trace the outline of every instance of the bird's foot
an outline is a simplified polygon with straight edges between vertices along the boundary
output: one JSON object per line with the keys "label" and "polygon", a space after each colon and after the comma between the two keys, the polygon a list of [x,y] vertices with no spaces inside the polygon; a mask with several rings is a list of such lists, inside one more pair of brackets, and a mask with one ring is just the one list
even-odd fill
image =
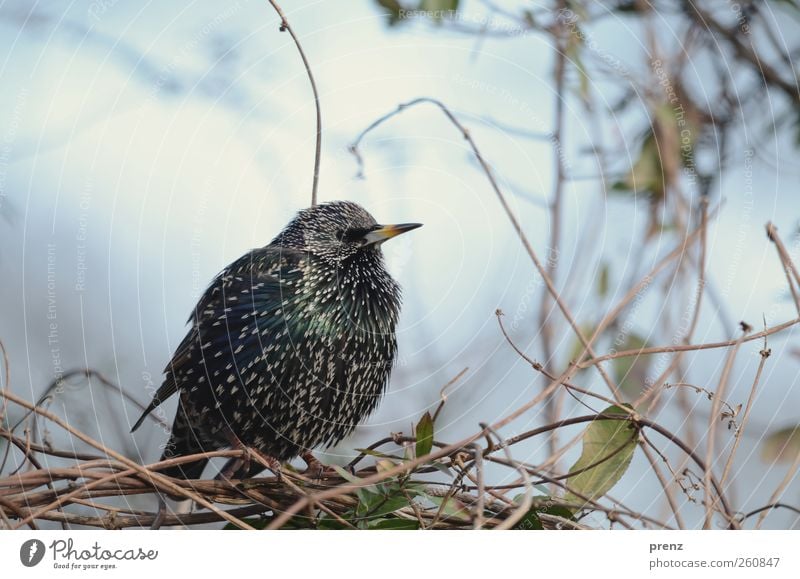
{"label": "bird's foot", "polygon": [[156,516],[150,528],[151,530],[155,530],[160,529],[166,517],[167,513],[167,508],[166,503],[164,499],[161,495],[158,495],[158,511]]}
{"label": "bird's foot", "polygon": [[[235,478],[237,476],[248,476],[251,471],[251,464],[253,459],[264,467],[271,471],[278,481],[282,480],[282,475],[281,462],[277,459],[255,448],[245,445],[232,431],[228,431],[227,435],[231,448],[244,451],[241,457],[236,458],[229,460],[219,477],[225,479]],[[255,469],[259,471],[262,469]]]}
{"label": "bird's foot", "polygon": [[305,476],[315,481],[320,481],[330,477],[338,477],[339,475],[337,471],[333,468],[325,465],[314,456],[311,452],[307,451],[302,454],[301,457],[307,466],[306,470],[303,473]]}
{"label": "bird's foot", "polygon": [[225,465],[216,478],[224,480],[228,480],[245,476],[250,470],[252,454],[252,449],[248,448],[231,430],[227,430],[227,436],[231,449],[243,451],[241,456],[230,458]]}
{"label": "bird's foot", "polygon": [[247,448],[248,452],[253,454],[258,462],[259,462],[266,468],[271,471],[278,481],[282,480],[282,469],[281,462],[277,459],[258,450],[253,448]]}
{"label": "bird's foot", "polygon": [[228,480],[238,478],[238,475],[243,472],[245,473],[249,471],[250,463],[249,465],[250,459],[249,453],[245,453],[245,458],[240,458],[238,457],[229,459],[223,468],[216,477],[219,480]]}

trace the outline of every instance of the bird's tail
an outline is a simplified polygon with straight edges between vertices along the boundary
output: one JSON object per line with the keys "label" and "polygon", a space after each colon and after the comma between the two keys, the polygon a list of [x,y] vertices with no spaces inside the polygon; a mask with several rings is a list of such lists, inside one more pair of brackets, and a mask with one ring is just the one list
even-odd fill
{"label": "bird's tail", "polygon": [[[198,432],[193,429],[184,411],[183,404],[179,404],[171,435],[162,455],[161,461],[204,452],[212,449],[204,447]],[[158,472],[171,477],[183,479],[199,479],[209,459],[201,459],[196,461],[188,462],[164,468]]]}

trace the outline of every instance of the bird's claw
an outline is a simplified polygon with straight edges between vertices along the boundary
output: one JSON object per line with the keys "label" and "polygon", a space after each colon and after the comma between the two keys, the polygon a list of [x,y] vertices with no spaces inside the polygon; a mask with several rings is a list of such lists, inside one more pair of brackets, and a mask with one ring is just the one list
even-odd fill
{"label": "bird's claw", "polygon": [[309,452],[301,454],[301,457],[307,465],[307,469],[302,474],[316,482],[321,481],[331,476],[336,476],[339,474],[332,468],[325,465]]}

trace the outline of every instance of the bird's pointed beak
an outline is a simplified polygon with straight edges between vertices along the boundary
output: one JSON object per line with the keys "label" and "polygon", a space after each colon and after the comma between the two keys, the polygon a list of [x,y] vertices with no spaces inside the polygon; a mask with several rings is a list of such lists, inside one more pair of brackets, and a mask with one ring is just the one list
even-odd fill
{"label": "bird's pointed beak", "polygon": [[419,223],[406,223],[404,224],[381,225],[364,236],[365,245],[379,244],[398,235],[418,228],[423,225]]}

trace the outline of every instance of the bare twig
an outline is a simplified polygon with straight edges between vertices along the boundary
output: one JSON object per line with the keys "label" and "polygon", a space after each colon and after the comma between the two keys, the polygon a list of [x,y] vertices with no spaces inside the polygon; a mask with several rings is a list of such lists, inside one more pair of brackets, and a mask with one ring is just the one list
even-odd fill
{"label": "bare twig", "polygon": [[[593,358],[579,364],[580,368],[588,367],[609,360],[626,357],[648,355],[663,353],[670,353],[680,351],[697,351],[713,349],[726,348],[736,345],[740,340],[729,340],[725,341],[693,345],[679,345],[644,348],[614,352]],[[800,323],[800,318],[795,318],[759,332],[747,335],[744,339],[741,339],[741,343],[745,343],[775,334]]]}
{"label": "bare twig", "polygon": [[473,529],[482,529],[484,522],[484,512],[485,490],[484,476],[483,455],[481,447],[477,444],[472,444],[473,454],[476,472],[477,492],[478,494],[474,509],[474,518]]}
{"label": "bare twig", "polygon": [[525,490],[522,501],[513,513],[497,527],[500,530],[513,528],[515,524],[521,520],[529,511],[532,505],[533,493],[533,488],[527,470],[518,462],[513,459],[509,447],[503,443],[502,437],[487,424],[481,424],[482,427],[497,438],[509,463],[513,465],[520,474],[524,483]]}
{"label": "bare twig", "polygon": [[725,484],[729,475],[737,451],[742,438],[745,427],[747,425],[754,400],[764,367],[771,352],[767,347],[767,340],[765,336],[764,341],[764,348],[761,350],[759,363],[742,417],[740,425],[734,434],[734,443],[720,478],[720,483],[725,489]]}
{"label": "bare twig", "polygon": [[[555,110],[555,123],[552,140],[555,169],[555,178],[550,206],[550,237],[546,265],[548,277],[555,283],[558,266],[561,229],[561,213],[564,185],[566,179],[563,152],[563,134],[565,102],[566,45],[566,38],[569,33],[558,19],[553,36],[555,43],[554,88]],[[550,293],[542,292],[539,310],[539,326],[544,364],[548,369],[553,363],[553,324],[550,318]],[[558,417],[558,409],[555,396],[551,396],[545,402],[545,406],[548,422],[554,422]],[[552,431],[548,442],[551,455],[555,453],[558,446],[557,431]],[[566,1],[560,0],[558,5],[561,10],[566,9]]]}
{"label": "bare twig", "polygon": [[750,63],[766,83],[773,85],[783,91],[792,103],[797,103],[800,98],[800,90],[798,90],[798,78],[786,80],[771,66],[762,59],[752,45],[748,45],[741,39],[742,35],[738,34],[735,29],[731,30],[723,25],[709,13],[701,8],[698,2],[694,2],[689,5],[687,14],[695,18],[699,25],[706,30],[715,32],[726,40],[740,58]]}
{"label": "bare twig", "polygon": [[[3,375],[4,379],[0,390],[6,390],[9,388],[10,378],[10,367],[6,348],[2,340],[0,338],[0,352],[2,353],[3,367]],[[0,427],[3,423],[5,421],[7,408],[7,401],[4,397],[1,405],[0,403]]]}
{"label": "bare twig", "polygon": [[744,331],[735,345],[729,350],[725,365],[722,371],[716,395],[712,400],[712,404],[707,435],[706,456],[706,466],[703,476],[703,480],[705,499],[705,515],[704,528],[710,529],[716,502],[712,495],[711,480],[714,463],[717,426],[720,421],[720,411],[734,363],[742,343],[747,334],[747,327],[743,327]]}
{"label": "bare twig", "polygon": [[440,390],[440,401],[432,417],[432,421],[435,423],[447,400],[447,390],[465,375],[469,368],[465,367],[442,387]]}
{"label": "bare twig", "polygon": [[288,31],[295,44],[303,62],[314,96],[316,112],[316,135],[315,156],[312,189],[311,204],[313,206],[317,204],[318,196],[318,184],[320,168],[322,131],[321,111],[319,95],[310,64],[307,58],[300,42],[283,11],[275,0],[268,0],[281,19],[280,32]]}
{"label": "bare twig", "polygon": [[[672,481],[666,479],[659,466],[651,450],[652,445],[646,437],[642,436],[643,441],[640,445],[651,467],[664,491],[665,498],[679,529],[685,529],[685,524],[679,508],[675,500],[673,493]],[[667,462],[666,457],[656,450],[656,452],[665,463]]]}
{"label": "bare twig", "polygon": [[[706,284],[705,270],[706,266],[708,219],[708,200],[704,197],[701,201],[701,219],[699,228],[700,234],[700,253],[698,267],[698,279],[692,306],[693,311],[690,323],[682,340],[685,345],[690,345],[698,323],[700,314],[702,301]],[[634,404],[634,407],[644,403],[647,398],[652,398],[650,405],[651,410],[655,407],[663,391],[662,386],[676,368],[678,368],[685,352],[681,351],[676,353],[668,366],[656,379],[648,390],[644,392]]]}
{"label": "bare twig", "polygon": [[771,221],[766,224],[767,236],[775,245],[779,255],[795,305],[800,316],[800,296],[795,284],[800,285],[800,275],[791,257],[782,240],[778,234],[777,229]]}
{"label": "bare twig", "polygon": [[[10,401],[23,407],[53,422],[82,441],[99,450],[128,467],[124,474],[115,474],[110,476],[108,480],[112,481],[120,477],[135,473],[140,473],[149,476],[152,482],[171,494],[184,496],[191,499],[205,507],[215,511],[219,511],[213,504],[204,498],[174,483],[171,479],[139,465],[126,457],[110,449],[66,423],[57,416],[38,407],[10,392],[3,391],[2,395]],[[241,528],[252,528],[243,522],[220,511],[223,517]],[[49,505],[43,512],[56,508],[62,504],[64,498],[60,498]],[[33,513],[19,524],[23,525],[36,518],[36,513]]]}
{"label": "bare twig", "polygon": [[[769,502],[770,504],[779,503],[784,492],[789,485],[796,477],[798,469],[800,469],[800,452],[796,453],[794,458],[786,473],[770,497]],[[769,511],[765,510],[760,514],[756,524],[756,529],[761,528]]]}
{"label": "bare twig", "polygon": [[764,514],[773,509],[782,508],[789,510],[799,515],[800,515],[800,508],[784,503],[776,502],[764,506],[749,512],[741,518],[742,522],[757,514],[765,515]]}

